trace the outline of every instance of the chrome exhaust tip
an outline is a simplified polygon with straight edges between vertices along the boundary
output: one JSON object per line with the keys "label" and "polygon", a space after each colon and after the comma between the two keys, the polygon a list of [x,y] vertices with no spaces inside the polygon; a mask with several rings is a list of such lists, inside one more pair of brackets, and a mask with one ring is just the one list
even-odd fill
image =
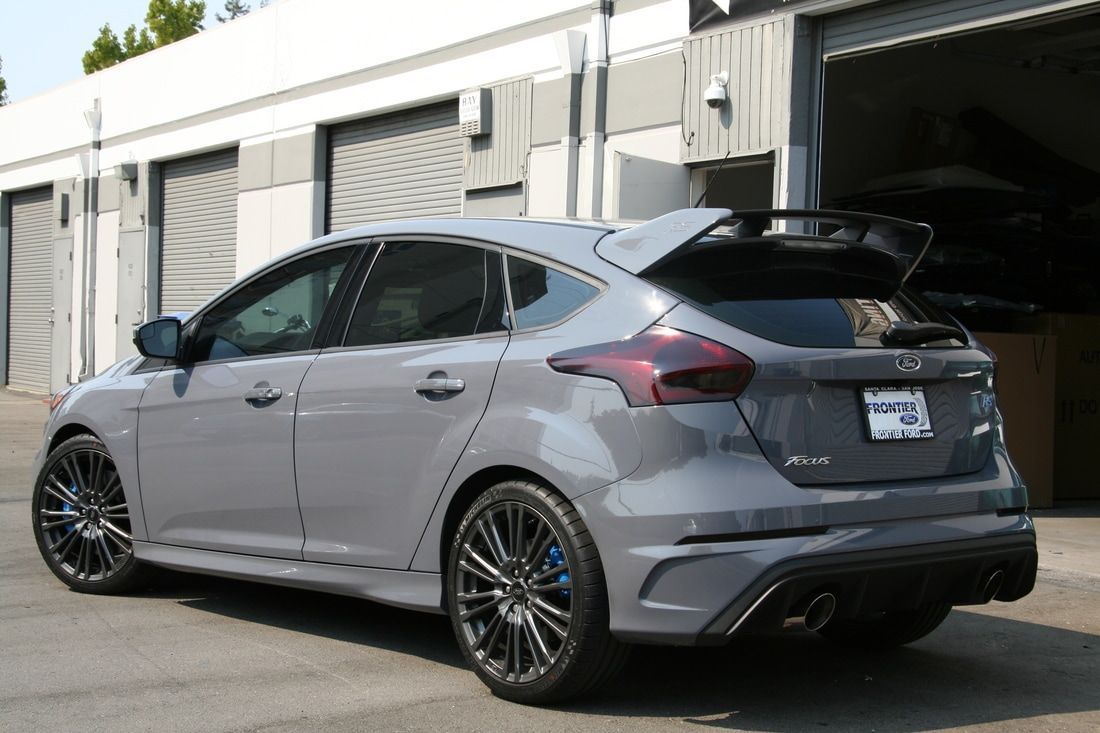
{"label": "chrome exhaust tip", "polygon": [[826,625],[832,617],[836,609],[837,599],[834,594],[826,592],[815,597],[807,607],[803,621],[806,628],[811,631],[817,631]]}
{"label": "chrome exhaust tip", "polygon": [[1003,570],[998,569],[991,574],[984,584],[982,591],[982,603],[989,603],[995,598],[1001,589],[1005,576]]}
{"label": "chrome exhaust tip", "polygon": [[805,608],[799,615],[794,615],[784,620],[783,629],[803,629],[811,631],[817,631],[826,625],[832,617],[836,609],[837,599],[833,593],[823,592],[813,596],[804,607],[801,603],[793,608]]}

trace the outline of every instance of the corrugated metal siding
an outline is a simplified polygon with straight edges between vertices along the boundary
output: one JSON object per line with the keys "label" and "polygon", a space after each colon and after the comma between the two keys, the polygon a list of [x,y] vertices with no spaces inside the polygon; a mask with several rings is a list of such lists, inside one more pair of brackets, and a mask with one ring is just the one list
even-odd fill
{"label": "corrugated metal siding", "polygon": [[461,211],[464,145],[458,134],[458,104],[454,101],[441,104],[334,126],[329,129],[328,182],[326,189],[326,232],[341,231],[370,222],[410,217],[458,215]]}
{"label": "corrugated metal siding", "polygon": [[491,134],[469,138],[469,161],[465,176],[466,189],[472,189],[509,185],[521,182],[526,178],[527,162],[531,145],[532,79],[528,78],[498,84],[491,87],[492,101]]}
{"label": "corrugated metal siding", "polygon": [[986,24],[989,19],[1022,11],[1038,10],[1061,0],[904,0],[899,2],[874,3],[848,12],[826,16],[823,27],[823,52],[826,56],[854,52],[889,44],[900,38],[927,37],[941,32],[965,30],[969,24]]}
{"label": "corrugated metal siding", "polygon": [[53,199],[52,187],[11,194],[10,275],[8,380],[10,386],[44,393],[49,392],[52,330],[49,324],[52,304],[52,221]]}
{"label": "corrugated metal siding", "polygon": [[160,313],[191,311],[235,279],[238,185],[237,180],[238,150],[232,149],[163,163]]}
{"label": "corrugated metal siding", "polygon": [[[728,152],[735,154],[764,151],[784,143],[785,137],[785,106],[789,91],[787,82],[789,62],[785,31],[785,20],[781,18],[754,25],[688,39],[684,47],[688,65],[684,107],[684,132],[692,144],[681,143],[682,161],[687,162],[721,158]],[[723,71],[729,72],[728,102],[720,111],[709,108],[703,99],[703,92],[710,83],[710,77]]]}

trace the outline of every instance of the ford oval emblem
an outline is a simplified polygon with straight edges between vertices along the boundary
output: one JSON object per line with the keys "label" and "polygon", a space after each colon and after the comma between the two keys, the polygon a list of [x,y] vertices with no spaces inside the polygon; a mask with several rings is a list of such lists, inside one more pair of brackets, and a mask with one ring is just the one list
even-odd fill
{"label": "ford oval emblem", "polygon": [[915,354],[903,354],[897,358],[896,363],[899,369],[906,371],[914,371],[920,368],[921,364],[921,360]]}
{"label": "ford oval emblem", "polygon": [[912,426],[917,424],[920,419],[918,415],[911,413],[906,413],[901,415],[899,419],[902,424],[908,426]]}

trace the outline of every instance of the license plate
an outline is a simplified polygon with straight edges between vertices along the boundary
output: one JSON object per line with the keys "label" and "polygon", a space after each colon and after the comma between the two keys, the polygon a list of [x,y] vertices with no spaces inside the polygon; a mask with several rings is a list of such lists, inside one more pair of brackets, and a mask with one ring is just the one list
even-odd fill
{"label": "license plate", "polygon": [[930,439],[934,437],[930,416],[923,387],[867,387],[862,389],[862,396],[868,423],[871,441],[908,440]]}

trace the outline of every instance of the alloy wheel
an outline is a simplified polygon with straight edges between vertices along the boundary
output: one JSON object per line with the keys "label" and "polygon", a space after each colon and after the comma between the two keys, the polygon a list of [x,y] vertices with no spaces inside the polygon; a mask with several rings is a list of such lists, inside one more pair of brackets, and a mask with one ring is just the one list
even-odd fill
{"label": "alloy wheel", "polygon": [[470,523],[459,547],[454,600],[457,606],[458,623],[469,650],[480,666],[494,677],[512,684],[530,683],[543,677],[557,662],[566,646],[573,620],[573,574],[560,538],[544,516],[528,505],[512,500],[489,505]]}
{"label": "alloy wheel", "polygon": [[132,557],[132,536],[129,512],[117,468],[108,454],[101,450],[79,449],[63,455],[44,476],[36,511],[37,525],[43,540],[43,549],[63,572],[77,580],[92,582],[106,580],[124,568]]}

